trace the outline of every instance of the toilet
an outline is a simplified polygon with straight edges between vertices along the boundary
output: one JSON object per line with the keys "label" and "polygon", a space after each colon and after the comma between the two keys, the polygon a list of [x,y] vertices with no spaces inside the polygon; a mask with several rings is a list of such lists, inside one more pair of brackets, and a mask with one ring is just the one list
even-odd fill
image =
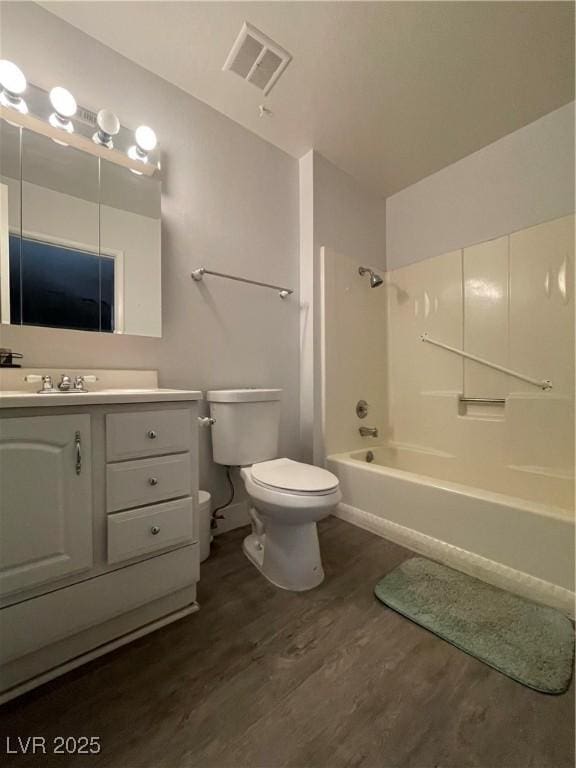
{"label": "toilet", "polygon": [[248,558],[270,582],[279,587],[293,591],[305,591],[318,586],[324,579],[316,523],[331,513],[341,500],[338,478],[327,470],[278,456],[281,400],[282,389],[236,389],[208,391],[206,396],[214,422],[212,428],[213,457],[216,463],[239,468],[251,505],[252,532],[244,539],[243,550]]}

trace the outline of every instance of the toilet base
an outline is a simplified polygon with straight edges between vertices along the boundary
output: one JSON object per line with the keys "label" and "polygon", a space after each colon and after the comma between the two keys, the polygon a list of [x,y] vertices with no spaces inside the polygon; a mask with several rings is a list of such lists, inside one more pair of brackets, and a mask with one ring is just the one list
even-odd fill
{"label": "toilet base", "polygon": [[278,525],[266,522],[264,535],[253,533],[245,538],[243,544],[243,551],[248,558],[273,585],[291,591],[305,591],[315,588],[324,581],[324,573],[321,561],[316,522],[299,525]]}

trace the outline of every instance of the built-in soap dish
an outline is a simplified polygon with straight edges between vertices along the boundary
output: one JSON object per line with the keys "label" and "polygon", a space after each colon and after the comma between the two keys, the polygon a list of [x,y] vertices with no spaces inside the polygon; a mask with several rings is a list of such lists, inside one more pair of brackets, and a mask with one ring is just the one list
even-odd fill
{"label": "built-in soap dish", "polygon": [[481,418],[504,419],[504,412],[506,404],[506,398],[486,397],[468,397],[463,395],[458,398],[458,411],[460,416],[477,417]]}

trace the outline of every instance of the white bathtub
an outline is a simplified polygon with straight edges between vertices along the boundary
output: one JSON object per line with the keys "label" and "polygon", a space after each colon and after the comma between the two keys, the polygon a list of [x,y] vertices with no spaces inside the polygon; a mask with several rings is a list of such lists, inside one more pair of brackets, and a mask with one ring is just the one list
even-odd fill
{"label": "white bathtub", "polygon": [[[573,616],[574,610],[574,515],[570,510],[433,477],[433,470],[438,470],[438,456],[428,455],[424,451],[378,447],[372,449],[373,463],[366,462],[367,450],[329,456],[326,466],[339,477],[344,499],[337,512],[339,516],[398,543],[497,585],[559,608]],[[417,473],[398,466],[419,467]]]}

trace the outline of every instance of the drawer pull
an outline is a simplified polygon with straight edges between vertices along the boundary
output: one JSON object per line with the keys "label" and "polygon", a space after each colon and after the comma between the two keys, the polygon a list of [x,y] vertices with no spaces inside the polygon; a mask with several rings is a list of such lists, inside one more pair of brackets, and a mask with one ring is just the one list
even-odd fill
{"label": "drawer pull", "polygon": [[156,439],[157,437],[157,433],[155,430],[151,429],[147,431],[147,437],[150,439]]}
{"label": "drawer pull", "polygon": [[160,527],[155,525],[151,527],[150,531],[152,535],[157,535],[160,531]]}
{"label": "drawer pull", "polygon": [[155,477],[152,477],[148,478],[148,484],[151,486],[157,486],[158,484],[158,479]]}

